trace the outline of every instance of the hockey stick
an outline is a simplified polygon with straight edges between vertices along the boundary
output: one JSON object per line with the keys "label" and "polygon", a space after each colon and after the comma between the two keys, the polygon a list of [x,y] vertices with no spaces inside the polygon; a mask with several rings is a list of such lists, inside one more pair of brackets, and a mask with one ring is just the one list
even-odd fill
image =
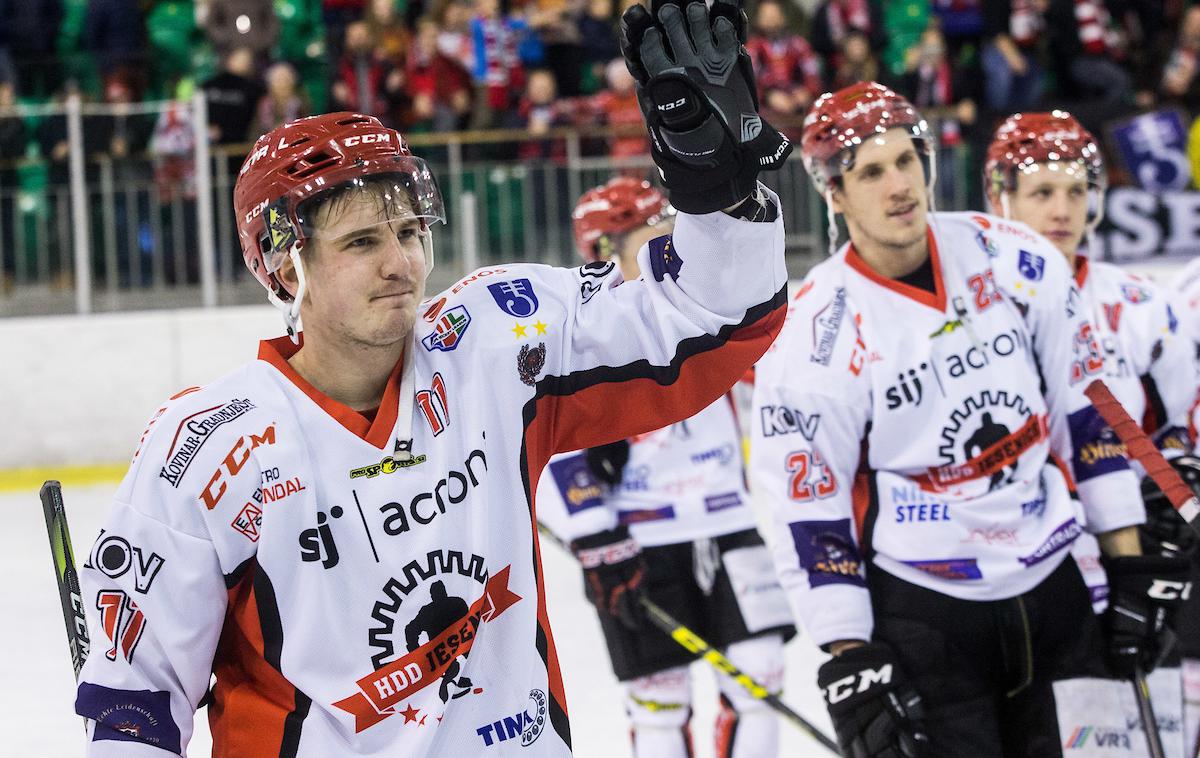
{"label": "hockey stick", "polygon": [[[690,653],[694,660],[703,660],[718,671],[734,680],[755,698],[764,702],[784,718],[835,755],[841,755],[840,750],[835,742],[749,675],[739,669],[723,654],[644,595],[640,594],[638,599],[652,623]],[[538,527],[540,533],[567,553],[571,553],[570,549],[560,538],[539,522]]]}
{"label": "hockey stick", "polygon": [[1140,720],[1145,734],[1150,758],[1164,758],[1165,754],[1151,700],[1146,677],[1139,666],[1135,669],[1135,673],[1132,679]]}
{"label": "hockey stick", "polygon": [[1085,390],[1086,395],[1126,448],[1128,456],[1138,461],[1187,524],[1200,534],[1200,501],[1140,427],[1128,414],[1101,380],[1094,380]]}
{"label": "hockey stick", "polygon": [[[1137,423],[1132,419],[1103,382],[1097,379],[1091,382],[1085,390],[1086,395],[1126,448],[1127,454],[1141,465],[1187,524],[1195,530],[1200,531],[1197,519],[1200,514],[1200,506],[1195,495]],[[1141,723],[1151,758],[1162,758],[1164,753],[1145,675],[1138,667],[1132,680]]]}
{"label": "hockey stick", "polygon": [[74,672],[76,679],[90,651],[90,641],[77,573],[66,518],[60,483],[54,479],[44,483],[40,491],[40,495],[54,563],[55,573]]}

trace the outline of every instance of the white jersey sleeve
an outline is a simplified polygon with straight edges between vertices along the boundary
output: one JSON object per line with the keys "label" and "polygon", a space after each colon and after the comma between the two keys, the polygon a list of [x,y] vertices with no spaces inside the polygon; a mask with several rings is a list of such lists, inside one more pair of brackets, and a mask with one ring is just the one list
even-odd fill
{"label": "white jersey sleeve", "polygon": [[[1093,379],[1102,378],[1105,359],[1087,309],[1066,260],[1058,250],[1023,224],[1009,221],[1004,225],[1014,234],[1026,234],[1015,260],[1000,261],[994,266],[997,286],[1007,301],[1019,309],[1032,334],[1032,342],[1050,416],[1050,436],[1053,453],[1062,462],[1069,461],[1089,531],[1098,534],[1145,521],[1138,481],[1120,447],[1110,444],[1111,432],[1083,391]],[[1038,272],[1035,280],[1028,275],[1032,268]]]}
{"label": "white jersey sleeve", "polygon": [[862,445],[872,412],[871,391],[862,370],[866,357],[845,289],[821,286],[822,270],[816,269],[800,289],[789,310],[787,327],[756,368],[751,427],[752,492],[772,512],[775,564],[794,611],[819,646],[843,639],[870,639],[873,623],[854,511],[861,494],[855,486]]}

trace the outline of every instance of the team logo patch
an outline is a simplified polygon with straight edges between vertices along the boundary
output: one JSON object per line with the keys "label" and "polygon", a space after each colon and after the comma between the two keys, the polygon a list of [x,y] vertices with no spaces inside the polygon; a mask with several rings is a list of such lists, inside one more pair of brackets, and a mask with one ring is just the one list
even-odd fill
{"label": "team logo patch", "polygon": [[1027,279],[1034,281],[1039,281],[1044,277],[1045,259],[1041,256],[1022,249],[1019,253],[1018,268],[1020,273]]}
{"label": "team logo patch", "polygon": [[526,318],[532,316],[538,309],[539,303],[530,280],[526,278],[522,278],[488,285],[488,289],[496,303],[505,313],[518,318]]}
{"label": "team logo patch", "polygon": [[531,348],[528,344],[521,347],[517,357],[517,368],[521,382],[531,387],[536,384],[537,378],[544,367],[546,356],[546,347],[544,343],[539,343],[537,347]]}
{"label": "team logo patch", "polygon": [[[579,268],[578,273],[581,278],[580,290],[581,304],[587,304],[602,288],[602,282],[612,271],[616,266],[615,262],[608,260],[591,262]],[[601,239],[606,240],[607,236]]]}
{"label": "team logo patch", "polygon": [[650,240],[648,244],[649,250],[649,258],[654,281],[661,282],[668,276],[675,282],[678,278],[683,262],[673,245],[673,239],[671,235],[666,235]]}
{"label": "team logo patch", "polygon": [[169,693],[165,691],[115,689],[82,681],[78,689],[76,704],[79,713],[103,726],[96,729],[93,741],[104,740],[138,742],[155,746],[174,754],[181,753],[180,731],[172,716]]}
{"label": "team logo patch", "polygon": [[1144,287],[1134,284],[1125,283],[1121,285],[1120,289],[1125,299],[1132,304],[1138,304],[1149,301],[1151,297],[1150,291]]}
{"label": "team logo patch", "polygon": [[976,242],[984,253],[989,257],[996,257],[998,254],[998,249],[994,242],[981,229],[975,236]]}
{"label": "team logo patch", "polygon": [[459,305],[446,311],[437,321],[434,328],[434,332],[422,338],[422,344],[428,352],[436,351],[448,352],[455,350],[461,342],[471,322],[471,318],[465,306]]}

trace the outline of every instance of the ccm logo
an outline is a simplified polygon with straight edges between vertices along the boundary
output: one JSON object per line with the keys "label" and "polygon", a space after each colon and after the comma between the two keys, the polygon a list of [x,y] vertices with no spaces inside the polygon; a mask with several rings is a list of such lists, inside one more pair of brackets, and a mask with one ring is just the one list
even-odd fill
{"label": "ccm logo", "polygon": [[[825,696],[828,704],[832,705],[840,702],[848,698],[853,694],[865,692],[876,684],[889,684],[892,679],[893,668],[891,664],[887,664],[877,670],[867,669],[858,673],[833,682],[825,690]],[[855,684],[856,678],[858,681],[857,688]]]}
{"label": "ccm logo", "polygon": [[384,143],[390,142],[390,135],[386,133],[374,133],[370,134],[357,135],[348,137],[343,140],[343,146],[350,147],[361,144]]}
{"label": "ccm logo", "polygon": [[686,102],[686,98],[681,98],[675,101],[657,106],[660,111],[670,111],[684,106]]}
{"label": "ccm logo", "polygon": [[251,222],[254,218],[258,217],[267,206],[269,201],[263,200],[245,214],[245,219],[246,223]]}
{"label": "ccm logo", "polygon": [[1191,589],[1191,582],[1182,582],[1157,579],[1153,582],[1147,593],[1151,598],[1162,601],[1188,600]]}

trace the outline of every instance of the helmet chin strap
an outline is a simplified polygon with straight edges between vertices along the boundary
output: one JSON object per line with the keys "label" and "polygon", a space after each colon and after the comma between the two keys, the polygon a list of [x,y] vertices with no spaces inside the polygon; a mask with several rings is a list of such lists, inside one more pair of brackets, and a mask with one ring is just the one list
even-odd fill
{"label": "helmet chin strap", "polygon": [[1008,194],[1007,192],[1002,192],[1000,196],[1000,204],[1003,218],[1007,219],[1011,219],[1011,213]]}
{"label": "helmet chin strap", "polygon": [[825,192],[826,212],[827,215],[828,255],[832,256],[836,253],[838,238],[838,230],[836,218],[836,214],[832,206],[832,195],[831,190],[827,188]]}
{"label": "helmet chin strap", "polygon": [[299,346],[300,342],[299,333],[302,328],[300,317],[300,309],[306,290],[306,280],[300,254],[300,244],[294,244],[289,252],[289,257],[293,264],[297,278],[297,287],[292,300],[288,302],[283,301],[273,290],[268,290],[268,301],[282,312],[288,335],[294,345]]}

